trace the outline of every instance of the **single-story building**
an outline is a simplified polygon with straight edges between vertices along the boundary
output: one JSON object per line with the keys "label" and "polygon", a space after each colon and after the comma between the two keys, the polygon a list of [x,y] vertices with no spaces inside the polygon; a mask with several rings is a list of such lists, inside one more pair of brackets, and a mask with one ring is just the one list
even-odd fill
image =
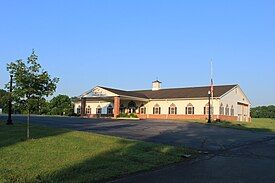
{"label": "single-story building", "polygon": [[117,89],[98,86],[80,95],[74,103],[75,105],[75,113],[79,114],[83,117],[116,117],[123,113],[135,113],[140,119],[195,119],[204,120],[208,118],[209,105],[212,118],[213,119],[232,121],[250,121],[250,111],[251,103],[241,88],[238,84],[232,85],[225,85],[213,86],[213,94],[210,106],[209,104],[209,94],[210,86],[162,89],[160,81],[157,80],[152,83],[152,89],[148,90],[142,90],[128,91]]}

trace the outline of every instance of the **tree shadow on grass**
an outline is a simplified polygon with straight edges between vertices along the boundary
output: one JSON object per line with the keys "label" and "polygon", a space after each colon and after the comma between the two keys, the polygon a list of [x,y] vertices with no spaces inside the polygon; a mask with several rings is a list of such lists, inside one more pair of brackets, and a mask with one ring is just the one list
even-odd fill
{"label": "tree shadow on grass", "polygon": [[[13,125],[6,125],[6,123],[2,121],[0,121],[0,148],[6,147],[26,140],[27,127],[25,123],[16,123]],[[61,134],[70,132],[71,131],[67,129],[46,127],[39,125],[30,125],[30,139],[38,139],[46,137],[59,135]]]}
{"label": "tree shadow on grass", "polygon": [[139,172],[151,170],[155,168],[185,160],[185,154],[191,154],[195,152],[186,150],[186,151],[181,148],[175,148],[171,146],[165,146],[157,144],[147,143],[142,142],[138,141],[128,141],[122,139],[117,143],[119,143],[117,148],[113,148],[103,152],[93,157],[87,159],[81,162],[60,170],[47,175],[42,176],[38,176],[32,181],[51,182],[100,182],[107,181],[127,175]]}

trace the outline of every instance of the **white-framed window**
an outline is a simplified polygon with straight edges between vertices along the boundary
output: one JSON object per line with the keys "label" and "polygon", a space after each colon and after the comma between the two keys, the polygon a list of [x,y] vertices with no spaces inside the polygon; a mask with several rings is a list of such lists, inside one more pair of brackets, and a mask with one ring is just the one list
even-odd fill
{"label": "white-framed window", "polygon": [[113,114],[113,109],[112,105],[109,105],[107,108],[107,114]]}
{"label": "white-framed window", "polygon": [[86,111],[85,109],[86,114],[91,114],[91,107],[90,106],[86,107]]}
{"label": "white-framed window", "polygon": [[220,115],[224,115],[224,107],[222,103],[220,105]]}
{"label": "white-framed window", "polygon": [[225,111],[225,115],[229,116],[229,112],[230,108],[229,110],[229,105],[226,105]]}
{"label": "white-framed window", "polygon": [[140,114],[146,114],[146,107],[143,105],[141,105],[140,110]]}
{"label": "white-framed window", "polygon": [[77,114],[81,114],[81,107],[80,104],[77,108]]}
{"label": "white-framed window", "polygon": [[234,106],[232,104],[230,111],[231,116],[234,116],[235,115],[234,112],[235,114],[234,110]]}
{"label": "white-framed window", "polygon": [[169,108],[169,114],[174,115],[178,114],[177,113],[177,109],[176,105],[172,103]]}
{"label": "white-framed window", "polygon": [[96,109],[96,114],[102,114],[102,109],[100,105],[98,105]]}
{"label": "white-framed window", "polygon": [[[209,114],[209,104],[207,103],[204,108],[204,114],[207,115]],[[210,109],[210,113],[212,116],[214,112],[214,108],[211,104]]]}
{"label": "white-framed window", "polygon": [[157,103],[153,108],[153,114],[161,114],[161,108]]}
{"label": "white-framed window", "polygon": [[193,115],[194,113],[195,108],[194,107],[191,103],[189,103],[186,108],[186,114],[189,115]]}

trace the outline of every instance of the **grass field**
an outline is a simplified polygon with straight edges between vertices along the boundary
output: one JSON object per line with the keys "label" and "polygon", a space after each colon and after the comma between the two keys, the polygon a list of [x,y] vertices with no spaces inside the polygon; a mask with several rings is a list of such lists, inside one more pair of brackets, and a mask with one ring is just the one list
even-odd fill
{"label": "grass field", "polygon": [[240,129],[247,130],[260,131],[271,132],[275,132],[275,119],[261,118],[254,118],[253,117],[252,122],[222,122],[212,123],[218,126],[225,127]]}
{"label": "grass field", "polygon": [[[275,132],[275,119],[265,118],[254,118],[253,117],[252,122],[237,122],[239,121],[231,122],[226,121],[216,122],[212,122],[211,124],[207,124],[207,122],[203,120],[195,120],[197,121],[191,120],[183,120],[186,122],[193,122],[205,124],[210,125],[215,125],[221,127],[238,129],[245,130],[257,131],[270,132]],[[180,121],[182,121],[181,119]]]}
{"label": "grass field", "polygon": [[13,126],[8,126],[0,122],[0,182],[96,182],[105,180],[140,171],[144,171],[170,164],[186,160],[185,156],[190,155],[195,156],[195,152],[184,148],[143,142],[89,133],[53,128],[48,128],[40,126],[31,126],[31,133],[32,140],[25,140],[25,125],[21,124],[17,124]]}

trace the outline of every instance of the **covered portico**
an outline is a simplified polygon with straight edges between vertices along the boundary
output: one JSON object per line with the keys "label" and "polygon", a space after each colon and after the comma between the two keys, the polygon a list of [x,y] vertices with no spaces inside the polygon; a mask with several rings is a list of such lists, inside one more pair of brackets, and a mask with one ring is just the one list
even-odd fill
{"label": "covered portico", "polygon": [[93,89],[85,93],[79,97],[78,98],[77,111],[76,109],[77,113],[84,117],[116,117],[118,116],[122,113],[139,113],[139,108],[148,102],[148,99],[140,97],[141,96],[130,96],[123,93],[118,90],[114,91],[107,90],[106,88],[100,87],[96,87]]}

